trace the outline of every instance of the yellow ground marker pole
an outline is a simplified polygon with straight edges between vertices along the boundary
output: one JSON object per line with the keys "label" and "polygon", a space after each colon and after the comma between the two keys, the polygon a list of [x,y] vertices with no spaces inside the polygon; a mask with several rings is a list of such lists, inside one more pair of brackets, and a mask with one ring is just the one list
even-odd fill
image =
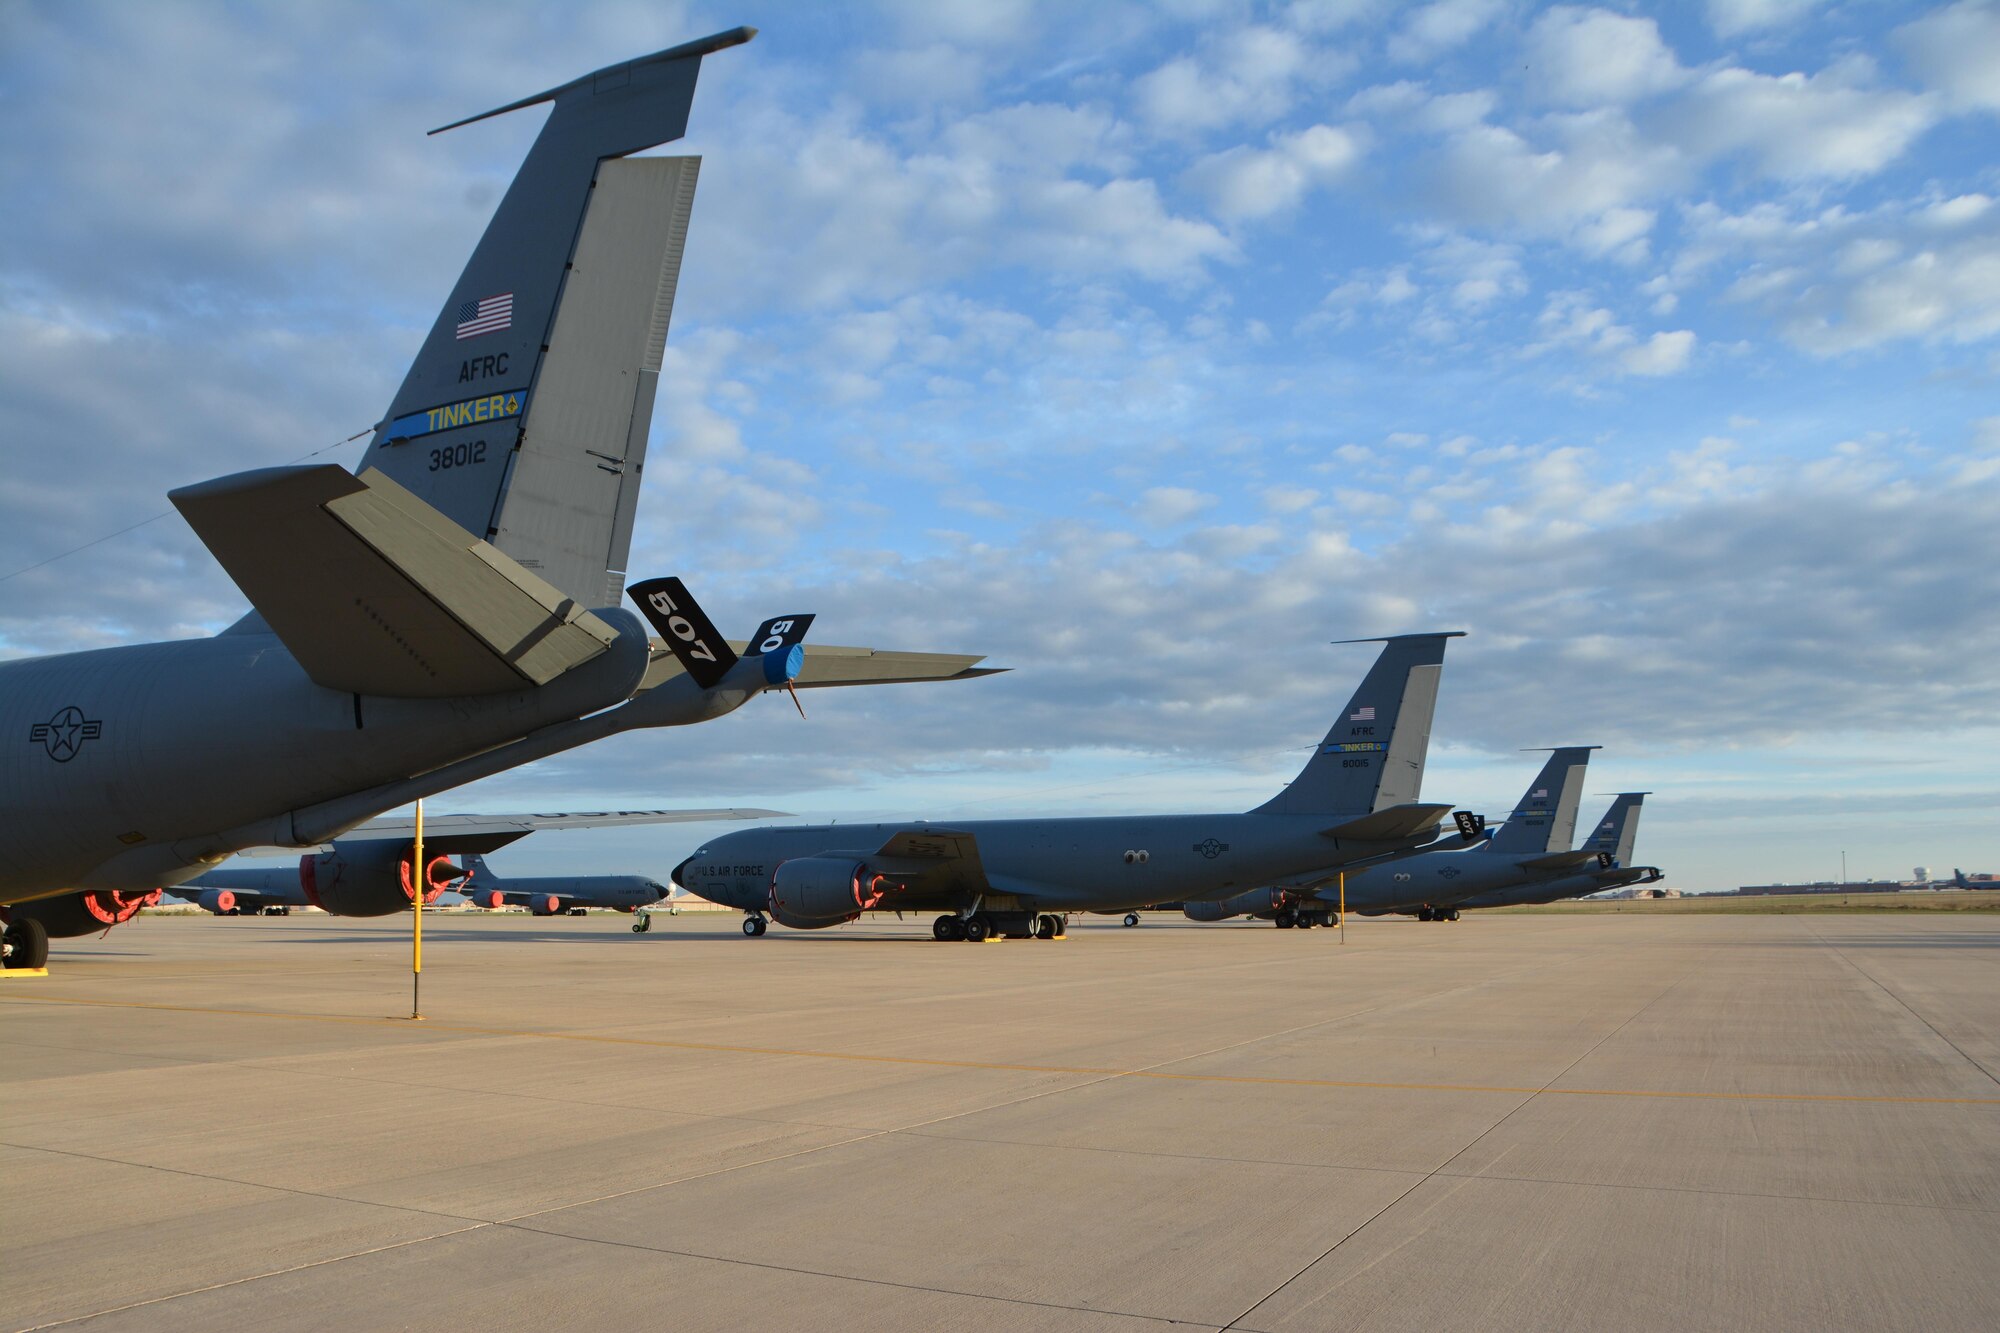
{"label": "yellow ground marker pole", "polygon": [[420,798],[415,804],[414,846],[413,853],[413,952],[412,956],[413,988],[411,1021],[421,1021],[420,1002],[422,927],[424,899],[427,882],[423,840],[423,803]]}
{"label": "yellow ground marker pole", "polygon": [[1347,911],[1345,901],[1345,874],[1343,869],[1339,874],[1339,896],[1340,930],[1339,942],[1344,946],[1345,938],[1345,927],[1347,920]]}

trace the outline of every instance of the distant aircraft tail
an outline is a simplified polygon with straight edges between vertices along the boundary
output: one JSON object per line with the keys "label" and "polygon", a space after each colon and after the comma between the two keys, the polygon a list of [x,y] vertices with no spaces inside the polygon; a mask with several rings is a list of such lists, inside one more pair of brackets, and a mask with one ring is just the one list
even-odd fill
{"label": "distant aircraft tail", "polygon": [[1493,853],[1542,854],[1569,851],[1575,831],[1576,819],[1586,767],[1593,745],[1556,748],[1499,830],[1487,842],[1484,849]]}
{"label": "distant aircraft tail", "polygon": [[1461,636],[1459,632],[1400,635],[1378,640],[1386,646],[1310,760],[1288,787],[1254,812],[1270,814],[1367,814],[1418,799],[1447,639]]}
{"label": "distant aircraft tail", "polygon": [[1614,865],[1629,868],[1633,863],[1633,856],[1640,811],[1646,792],[1618,793],[1612,805],[1583,844],[1583,849],[1611,857]]}
{"label": "distant aircraft tail", "polygon": [[748,41],[755,29],[741,28],[620,64],[444,129],[547,101],[554,107],[407,374],[363,459],[588,608],[615,605],[620,598],[657,382],[698,170],[697,158],[624,158],[683,136],[702,56]]}

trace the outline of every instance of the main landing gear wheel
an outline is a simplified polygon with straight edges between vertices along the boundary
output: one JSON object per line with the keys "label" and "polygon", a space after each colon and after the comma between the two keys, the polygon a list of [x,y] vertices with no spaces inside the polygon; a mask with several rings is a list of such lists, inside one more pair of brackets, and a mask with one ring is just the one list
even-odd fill
{"label": "main landing gear wheel", "polygon": [[1424,922],[1429,922],[1436,919],[1433,909],[1426,907],[1418,908],[1417,915],[1417,920]]}
{"label": "main landing gear wheel", "polygon": [[983,918],[976,916],[963,921],[963,938],[969,942],[984,942],[991,933],[989,925]]}
{"label": "main landing gear wheel", "polygon": [[1123,919],[1123,926],[1130,928],[1140,925],[1140,917],[1138,913],[1134,912],[1128,912]]}
{"label": "main landing gear wheel", "polygon": [[1274,914],[1274,925],[1280,929],[1286,929],[1295,928],[1299,923],[1293,911],[1289,909],[1281,909]]}
{"label": "main landing gear wheel", "polygon": [[1457,922],[1460,918],[1460,913],[1458,909],[1452,908],[1442,914],[1442,919],[1451,922]]}
{"label": "main landing gear wheel", "polygon": [[1035,935],[1037,939],[1047,940],[1056,938],[1059,932],[1059,919],[1054,916],[1045,914],[1038,917]]}
{"label": "main landing gear wheel", "polygon": [[964,921],[956,915],[942,915],[933,922],[933,933],[936,940],[943,942],[957,942],[965,940]]}
{"label": "main landing gear wheel", "polygon": [[4,965],[6,969],[38,969],[46,967],[48,956],[48,937],[43,923],[35,918],[24,917],[6,926],[4,933]]}
{"label": "main landing gear wheel", "polygon": [[748,937],[758,937],[764,935],[767,929],[767,921],[760,916],[747,916],[742,925],[743,933]]}

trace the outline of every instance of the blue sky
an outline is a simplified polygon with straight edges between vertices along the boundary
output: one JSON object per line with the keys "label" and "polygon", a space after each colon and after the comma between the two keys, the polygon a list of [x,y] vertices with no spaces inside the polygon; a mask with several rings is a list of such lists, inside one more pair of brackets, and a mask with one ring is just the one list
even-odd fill
{"label": "blue sky", "polygon": [[[629,56],[748,21],[759,39],[706,61],[686,142],[705,161],[659,403],[634,569],[686,576],[724,626],[812,608],[825,641],[987,652],[1013,674],[963,686],[816,693],[805,724],[776,700],[700,730],[629,737],[468,790],[463,808],[749,802],[841,819],[1244,808],[1291,774],[1369,659],[1329,640],[1434,627],[1469,630],[1448,659],[1426,795],[1500,812],[1534,771],[1524,747],[1602,743],[1589,790],[1654,789],[1640,851],[1688,888],[1833,874],[1904,875],[1912,864],[2000,869],[2000,579],[1990,545],[2000,484],[2000,7],[1747,0],[1681,5],[1187,3],[483,6],[8,4],[0,16],[0,329],[0,575],[163,511],[170,486],[318,451],[377,420],[541,118],[534,110],[427,139],[422,131]],[[176,517],[0,582],[0,652],[20,655],[213,631],[242,601]],[[664,870],[694,845],[687,830],[536,838],[503,855],[505,867]]]}

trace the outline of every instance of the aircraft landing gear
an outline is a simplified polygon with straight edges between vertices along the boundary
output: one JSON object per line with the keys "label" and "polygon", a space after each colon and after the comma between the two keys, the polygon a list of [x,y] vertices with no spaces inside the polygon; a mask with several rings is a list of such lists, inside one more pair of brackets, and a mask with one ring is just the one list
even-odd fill
{"label": "aircraft landing gear", "polygon": [[767,930],[767,922],[765,918],[759,915],[752,914],[746,917],[742,924],[742,931],[748,937],[759,937],[765,934]]}
{"label": "aircraft landing gear", "polygon": [[4,945],[0,945],[0,950],[4,950],[4,968],[9,970],[45,969],[48,957],[48,937],[42,921],[28,917],[23,917],[6,925],[4,933]]}
{"label": "aircraft landing gear", "polygon": [[636,914],[631,928],[634,933],[646,933],[650,930],[651,924],[650,914],[642,912]]}
{"label": "aircraft landing gear", "polygon": [[1424,922],[1429,922],[1435,919],[1435,914],[1433,909],[1429,907],[1420,907],[1417,911],[1416,915],[1418,920]]}
{"label": "aircraft landing gear", "polygon": [[1035,937],[1044,940],[1056,939],[1063,934],[1061,919],[1057,916],[1045,914],[1038,917],[1036,926]]}
{"label": "aircraft landing gear", "polygon": [[1128,928],[1139,926],[1141,918],[1137,912],[1128,912],[1123,919],[1123,925]]}
{"label": "aircraft landing gear", "polygon": [[1299,923],[1295,913],[1290,909],[1279,909],[1274,916],[1274,924],[1276,928],[1283,929],[1295,928]]}
{"label": "aircraft landing gear", "polygon": [[991,933],[990,924],[982,917],[976,915],[963,920],[963,939],[969,942],[984,942]]}
{"label": "aircraft landing gear", "polygon": [[965,940],[964,919],[956,915],[947,914],[939,917],[934,921],[933,928],[934,939],[943,942],[953,942]]}
{"label": "aircraft landing gear", "polygon": [[1460,912],[1456,907],[1439,912],[1436,919],[1452,922],[1457,922],[1460,918]]}

